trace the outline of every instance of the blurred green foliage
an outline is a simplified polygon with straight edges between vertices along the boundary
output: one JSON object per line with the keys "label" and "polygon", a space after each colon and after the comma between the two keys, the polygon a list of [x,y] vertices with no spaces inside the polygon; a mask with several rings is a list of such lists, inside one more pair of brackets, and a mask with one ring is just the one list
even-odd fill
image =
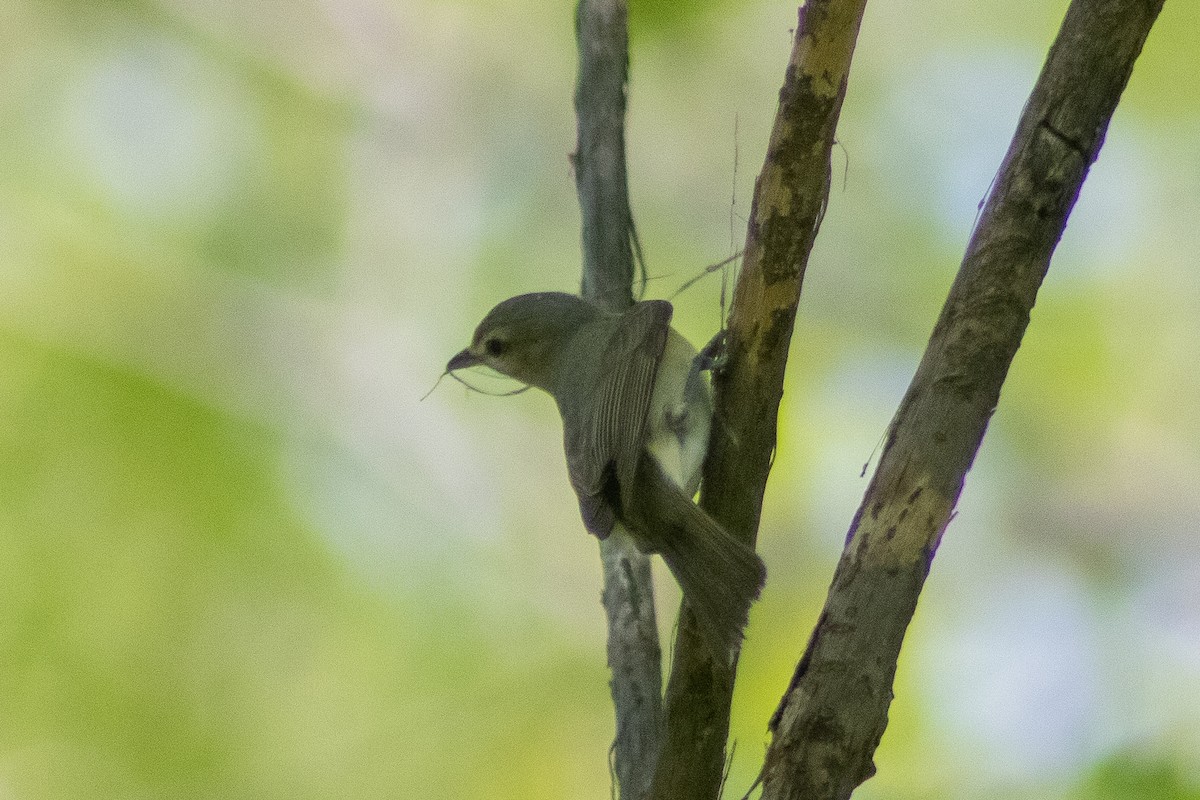
{"label": "blurred green foliage", "polygon": [[1151,762],[1126,754],[1119,754],[1098,765],[1075,795],[1096,800],[1158,800],[1163,797],[1172,800],[1193,800],[1200,796],[1200,791],[1193,780],[1182,774],[1176,764],[1169,762]]}
{"label": "blurred green foliage", "polygon": [[[0,798],[608,797],[611,729],[595,544],[583,534],[563,472],[556,413],[545,397],[485,398],[448,382],[420,401],[486,308],[511,293],[578,285],[578,220],[567,156],[574,146],[572,9],[527,3],[151,1],[92,3],[14,1],[0,7],[0,71],[0,557]],[[1195,80],[1197,5],[1167,3],[1060,248],[906,644],[877,776],[859,791],[864,798],[1195,798],[1200,792],[1200,594],[1200,416],[1200,272],[1200,103]],[[835,152],[835,185],[802,300],[761,539],[771,581],[753,616],[735,702],[732,795],[754,779],[769,717],[807,638],[865,480],[860,475],[910,377],[1016,117],[1066,3],[870,3]],[[794,5],[708,1],[632,4],[629,180],[656,298],[738,247],[795,21]],[[719,277],[676,298],[678,327],[703,341],[719,323]],[[661,627],[669,637],[678,591],[660,571]]]}

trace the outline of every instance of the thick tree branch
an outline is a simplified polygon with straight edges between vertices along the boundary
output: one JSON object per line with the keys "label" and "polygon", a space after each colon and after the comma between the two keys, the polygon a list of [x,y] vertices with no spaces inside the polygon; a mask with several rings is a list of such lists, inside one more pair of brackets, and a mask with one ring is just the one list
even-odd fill
{"label": "thick tree branch", "polygon": [[[624,122],[628,59],[625,0],[580,0],[575,18],[580,64],[575,99],[579,138],[573,162],[581,211],[583,256],[582,294],[610,308],[623,309],[632,303],[631,285],[634,273],[632,218],[628,201],[624,141]],[[622,798],[629,800],[642,797],[652,777],[662,735],[661,660],[649,559],[636,550],[626,537],[612,536],[600,543],[604,574],[603,601],[608,621],[608,661],[612,672],[611,691],[616,713],[615,770]]]}
{"label": "thick tree branch", "polygon": [[1037,292],[1089,168],[1097,156],[1114,109],[1163,0],[1074,0],[1028,103],[916,375],[892,423],[880,462],[853,523],[822,614],[771,727],[774,732],[764,772],[764,800],[845,798],[873,773],[872,755],[885,729],[897,656],[930,564],[999,397],[1000,389],[1027,326]]}
{"label": "thick tree branch", "polygon": [[[827,199],[831,153],[837,119],[844,99],[852,54],[866,0],[812,0],[802,8],[764,166],[756,182],[741,272],[736,286],[728,329],[726,366],[714,376],[716,421],[705,469],[701,505],[731,532],[750,542],[755,540],[763,495],[776,439],[776,423],[789,344],[806,264]],[[732,675],[715,668],[685,603],[667,694],[667,732],[652,795],[659,800],[709,800],[718,797],[729,725]]]}

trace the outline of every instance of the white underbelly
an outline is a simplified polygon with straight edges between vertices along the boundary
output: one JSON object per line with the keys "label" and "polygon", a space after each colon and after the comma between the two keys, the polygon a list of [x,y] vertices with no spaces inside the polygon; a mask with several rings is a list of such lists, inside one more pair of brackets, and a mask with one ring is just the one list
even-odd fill
{"label": "white underbelly", "polygon": [[646,448],[662,467],[666,475],[692,496],[699,486],[703,461],[707,452],[711,421],[711,401],[708,386],[702,375],[697,374],[689,386],[693,360],[698,352],[672,327],[669,331],[651,399],[649,424]]}

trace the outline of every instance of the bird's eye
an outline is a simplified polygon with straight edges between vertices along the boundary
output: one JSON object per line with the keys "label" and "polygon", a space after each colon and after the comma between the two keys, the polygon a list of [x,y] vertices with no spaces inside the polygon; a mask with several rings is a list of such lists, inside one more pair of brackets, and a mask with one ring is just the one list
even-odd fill
{"label": "bird's eye", "polygon": [[484,344],[484,348],[489,356],[496,357],[502,355],[506,348],[506,343],[498,338],[488,338]]}

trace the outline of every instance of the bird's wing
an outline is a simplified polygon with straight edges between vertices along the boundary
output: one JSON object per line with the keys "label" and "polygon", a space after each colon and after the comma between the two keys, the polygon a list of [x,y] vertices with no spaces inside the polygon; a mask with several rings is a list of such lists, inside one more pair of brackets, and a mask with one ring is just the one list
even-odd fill
{"label": "bird's wing", "polygon": [[581,385],[569,392],[571,403],[560,403],[564,419],[564,432],[569,475],[580,501],[581,512],[589,531],[603,538],[611,529],[614,520],[620,516],[620,506],[628,504],[639,457],[642,452],[657,369],[667,338],[673,308],[666,300],[640,302],[611,323],[613,327],[596,366],[579,372]]}

